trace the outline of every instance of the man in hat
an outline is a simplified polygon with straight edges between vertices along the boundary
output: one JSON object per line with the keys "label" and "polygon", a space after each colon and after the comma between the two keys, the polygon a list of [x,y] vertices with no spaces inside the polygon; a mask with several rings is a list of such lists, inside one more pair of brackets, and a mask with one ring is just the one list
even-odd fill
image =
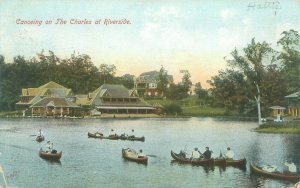
{"label": "man in hat", "polygon": [[211,157],[211,153],[212,153],[209,149],[209,147],[207,147],[206,146],[205,151],[202,155],[202,157],[206,159],[210,159]]}
{"label": "man in hat", "polygon": [[234,157],[234,152],[230,149],[232,148],[228,147],[226,152],[224,156],[225,160],[226,159],[232,160]]}

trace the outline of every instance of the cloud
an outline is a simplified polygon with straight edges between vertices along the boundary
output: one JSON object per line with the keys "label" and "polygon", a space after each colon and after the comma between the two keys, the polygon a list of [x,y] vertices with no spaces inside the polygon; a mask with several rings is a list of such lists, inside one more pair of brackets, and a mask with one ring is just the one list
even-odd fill
{"label": "cloud", "polygon": [[145,15],[151,18],[158,19],[171,18],[175,18],[179,17],[179,13],[178,9],[177,9],[174,7],[160,7],[159,10],[157,10],[149,9],[145,11]]}
{"label": "cloud", "polygon": [[218,32],[219,45],[226,49],[226,48],[230,49],[235,47],[239,45],[241,42],[241,38],[239,28],[228,29],[228,28],[223,27],[219,29]]}
{"label": "cloud", "polygon": [[242,22],[244,25],[249,26],[252,22],[252,20],[251,19],[247,17],[248,18],[243,19]]}
{"label": "cloud", "polygon": [[275,41],[273,42],[277,42],[280,38],[282,38],[281,32],[282,33],[284,31],[290,31],[288,30],[293,29],[299,31],[300,31],[300,26],[298,25],[296,25],[291,23],[285,22],[287,23],[282,23],[277,25],[275,31],[275,39],[274,37]]}
{"label": "cloud", "polygon": [[230,19],[237,14],[232,10],[227,9],[223,9],[220,14],[221,17],[223,21],[226,21]]}
{"label": "cloud", "polygon": [[156,33],[160,30],[160,25],[156,23],[148,22],[150,23],[146,23],[140,32],[140,35],[141,37],[146,39],[153,38]]}

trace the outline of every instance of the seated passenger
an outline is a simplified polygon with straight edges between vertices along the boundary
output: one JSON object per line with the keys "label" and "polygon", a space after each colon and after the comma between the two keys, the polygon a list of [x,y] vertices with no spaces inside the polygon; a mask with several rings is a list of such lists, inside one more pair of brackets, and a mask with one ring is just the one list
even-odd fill
{"label": "seated passenger", "polygon": [[134,133],[134,129],[132,129],[131,133],[129,133],[128,137],[133,138],[135,137]]}
{"label": "seated passenger", "polygon": [[210,159],[211,157],[211,153],[212,153],[209,149],[209,147],[207,147],[206,146],[205,151],[202,155],[201,157],[205,158],[206,159]]}
{"label": "seated passenger", "polygon": [[53,143],[52,143],[49,141],[47,141],[46,149],[46,153],[47,152],[51,153],[53,147]]}
{"label": "seated passenger", "polygon": [[232,160],[234,157],[234,152],[229,148],[231,147],[228,147],[226,153],[224,154],[224,158],[227,159]]}
{"label": "seated passenger", "polygon": [[94,134],[97,136],[103,136],[103,133],[99,131],[98,131]]}
{"label": "seated passenger", "polygon": [[271,172],[269,173],[274,172],[277,170],[277,166],[273,165],[267,165],[265,166],[261,169],[267,172]]}
{"label": "seated passenger", "polygon": [[182,149],[179,154],[180,157],[185,158],[186,158],[186,154]]}
{"label": "seated passenger", "polygon": [[192,152],[191,159],[199,159],[201,154],[198,150],[198,148],[195,148]]}
{"label": "seated passenger", "polygon": [[111,129],[109,133],[109,136],[116,136],[116,134],[114,130],[115,129]]}
{"label": "seated passenger", "polygon": [[138,154],[138,158],[146,157],[147,156],[143,153],[142,149],[141,149]]}
{"label": "seated passenger", "polygon": [[297,168],[295,164],[294,163],[290,161],[286,161],[284,164],[284,172],[287,173],[292,173],[292,174],[297,172]]}

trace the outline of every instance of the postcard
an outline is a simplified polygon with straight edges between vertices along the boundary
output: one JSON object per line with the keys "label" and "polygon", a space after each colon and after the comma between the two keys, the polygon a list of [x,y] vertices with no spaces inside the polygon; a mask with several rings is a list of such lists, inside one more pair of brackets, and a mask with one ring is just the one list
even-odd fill
{"label": "postcard", "polygon": [[207,187],[211,188],[228,187],[240,188],[287,187],[299,187],[300,175],[300,122],[300,0],[220,0],[216,1],[200,0],[175,1],[117,0],[105,1],[87,0],[39,0],[1,0],[0,8],[0,188],[55,187],[67,188],[120,187]]}

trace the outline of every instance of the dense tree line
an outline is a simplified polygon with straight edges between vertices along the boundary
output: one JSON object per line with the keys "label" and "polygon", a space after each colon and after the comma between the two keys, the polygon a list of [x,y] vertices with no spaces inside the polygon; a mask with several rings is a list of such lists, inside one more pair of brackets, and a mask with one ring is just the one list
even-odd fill
{"label": "dense tree line", "polygon": [[285,105],[284,95],[299,91],[300,87],[300,38],[298,32],[294,30],[289,30],[282,33],[281,37],[277,43],[277,50],[276,50],[270,46],[272,45],[264,41],[262,42],[258,42],[253,38],[249,44],[244,49],[240,50],[234,49],[231,53],[231,58],[225,58],[228,64],[227,68],[224,70],[220,70],[218,74],[212,77],[208,82],[212,88],[209,91],[211,95],[210,105],[224,107],[229,110],[235,110],[242,114],[258,114],[260,119],[260,111],[264,115],[269,115],[268,107],[275,105]]}
{"label": "dense tree line", "polygon": [[15,110],[15,104],[18,100],[22,88],[38,87],[50,81],[56,82],[68,88],[72,89],[75,94],[86,94],[94,90],[104,83],[113,83],[122,84],[129,88],[133,88],[133,76],[129,75],[125,75],[121,77],[115,77],[116,67],[113,65],[102,64],[97,68],[91,60],[89,56],[85,54],[72,54],[70,58],[62,59],[58,58],[51,50],[46,56],[43,51],[36,55],[38,56],[31,59],[25,59],[24,56],[18,56],[14,58],[12,63],[6,63],[4,56],[0,55],[0,111]]}

